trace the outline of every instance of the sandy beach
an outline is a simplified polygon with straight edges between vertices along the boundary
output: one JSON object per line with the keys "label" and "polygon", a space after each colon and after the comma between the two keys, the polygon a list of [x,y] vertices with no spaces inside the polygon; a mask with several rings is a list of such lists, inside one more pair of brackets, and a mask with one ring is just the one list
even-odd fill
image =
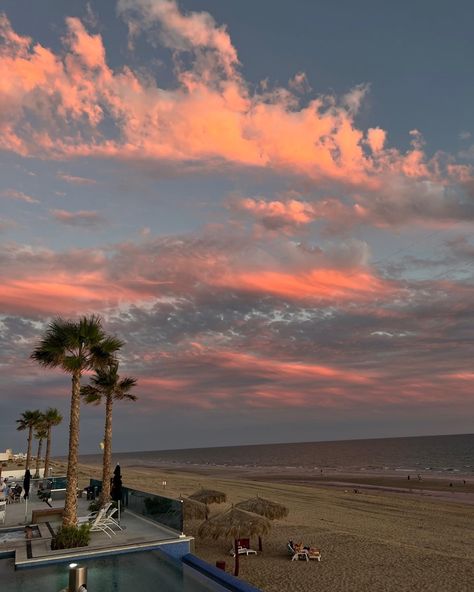
{"label": "sandy beach", "polygon": [[[356,486],[356,476],[327,475],[322,479],[309,480],[303,475],[280,475],[260,473],[244,474],[230,470],[188,471],[138,467],[123,467],[124,485],[134,488],[171,497],[190,494],[201,486],[222,490],[228,494],[228,503],[211,506],[211,515],[226,508],[231,504],[258,495],[287,505],[290,511],[286,519],[274,522],[271,532],[263,541],[263,552],[256,556],[241,557],[240,577],[267,592],[307,591],[336,592],[394,591],[467,592],[473,589],[474,573],[474,524],[473,485],[468,482],[463,491],[459,479],[450,487],[447,480],[435,480],[431,488],[426,480],[418,490],[405,488],[402,477],[360,477]],[[226,560],[228,572],[234,567],[229,553],[231,541],[212,541],[196,538],[195,554],[213,564],[218,560]],[[286,545],[289,539],[320,547],[322,555],[322,562],[291,562]],[[81,464],[80,480],[85,484],[90,476],[100,477],[100,467]],[[186,534],[196,535],[199,523],[189,522],[185,524]],[[373,485],[377,489],[365,489]],[[255,549],[258,541],[252,541]]]}

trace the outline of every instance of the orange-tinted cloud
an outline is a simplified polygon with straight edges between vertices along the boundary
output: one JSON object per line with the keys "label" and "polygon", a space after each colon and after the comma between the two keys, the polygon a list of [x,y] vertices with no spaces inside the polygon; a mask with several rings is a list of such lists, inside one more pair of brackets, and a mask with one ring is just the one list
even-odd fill
{"label": "orange-tinted cloud", "polygon": [[99,213],[95,211],[83,210],[72,212],[60,209],[51,210],[51,215],[58,221],[65,225],[87,227],[96,227],[101,225],[104,221],[103,217]]}
{"label": "orange-tinted cloud", "polygon": [[310,223],[315,219],[316,214],[313,206],[306,202],[294,199],[290,199],[286,201],[281,201],[277,200],[267,201],[263,199],[244,198],[233,200],[232,205],[233,209],[251,214],[266,228],[272,230],[303,225]]}
{"label": "orange-tinted cloud", "polygon": [[379,297],[392,291],[389,283],[378,278],[368,271],[361,270],[343,271],[327,269],[318,269],[300,273],[292,273],[280,271],[245,271],[234,273],[230,272],[221,278],[214,280],[218,285],[244,292],[266,295],[272,295],[293,300],[320,300],[341,302],[346,301],[355,302],[361,300],[368,300]]}
{"label": "orange-tinted cloud", "polygon": [[[356,87],[339,101],[332,97],[319,97],[302,104],[290,89],[279,88],[252,93],[238,68],[238,56],[227,31],[206,12],[181,13],[174,0],[124,0],[119,3],[119,11],[127,21],[133,34],[157,35],[162,44],[179,53],[189,53],[191,60],[176,66],[176,84],[171,88],[159,88],[153,76],[133,71],[128,65],[114,71],[107,63],[106,52],[101,35],[89,33],[78,18],[66,18],[67,33],[64,37],[65,51],[57,53],[15,33],[4,14],[0,21],[0,106],[0,147],[22,154],[65,158],[92,156],[134,160],[143,159],[194,162],[204,168],[213,168],[223,161],[236,166],[249,166],[300,175],[314,182],[328,182],[352,188],[355,207],[351,213],[362,222],[401,223],[414,215],[457,219],[466,213],[453,197],[452,186],[471,177],[470,168],[452,163],[443,166],[439,154],[430,159],[425,155],[418,131],[413,133],[412,147],[404,153],[386,146],[386,132],[377,127],[364,131],[356,126],[354,118],[367,90],[366,86]],[[440,206],[433,209],[430,200],[416,197],[427,192],[438,195]],[[397,205],[395,219],[391,218],[391,202]],[[300,73],[296,78],[300,86],[304,79]],[[106,119],[110,134],[102,124]]]}
{"label": "orange-tinted cloud", "polygon": [[8,189],[0,192],[0,197],[3,197],[14,200],[21,201],[31,204],[36,204],[40,203],[38,199],[24,193],[24,192],[12,189]]}
{"label": "orange-tinted cloud", "polygon": [[[249,237],[225,234],[222,239],[200,236],[154,239],[146,239],[141,243],[124,243],[109,247],[105,250],[82,249],[57,253],[49,250],[11,245],[4,253],[0,275],[3,287],[0,303],[5,311],[41,313],[76,313],[102,310],[144,302],[153,303],[165,298],[203,298],[218,291],[223,294],[233,293],[256,299],[270,297],[295,302],[330,302],[335,306],[344,306],[349,302],[367,302],[390,297],[398,292],[396,284],[379,278],[367,265],[366,244],[353,241],[315,251],[289,241],[278,246],[274,244],[273,252],[264,251],[265,243],[249,242]],[[67,212],[66,223],[80,224],[72,214]]]}

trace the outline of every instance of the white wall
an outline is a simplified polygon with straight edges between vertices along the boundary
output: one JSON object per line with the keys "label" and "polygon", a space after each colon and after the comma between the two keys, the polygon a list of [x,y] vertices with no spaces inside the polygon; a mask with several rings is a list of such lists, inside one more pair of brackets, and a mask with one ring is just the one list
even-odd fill
{"label": "white wall", "polygon": [[[19,469],[11,470],[6,468],[2,468],[2,479],[11,477],[18,480],[23,478],[25,473],[25,469]],[[44,471],[43,467],[39,471],[40,477],[43,477]],[[30,469],[32,476],[34,475],[35,471]]]}

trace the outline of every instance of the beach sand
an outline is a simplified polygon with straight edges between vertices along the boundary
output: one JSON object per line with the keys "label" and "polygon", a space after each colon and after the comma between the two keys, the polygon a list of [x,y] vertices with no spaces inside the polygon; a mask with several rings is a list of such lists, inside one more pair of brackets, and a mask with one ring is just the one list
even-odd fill
{"label": "beach sand", "polygon": [[[274,522],[270,534],[263,539],[263,552],[255,556],[241,557],[239,577],[268,592],[367,592],[418,592],[466,592],[474,590],[474,505],[465,502],[472,501],[472,486],[468,484],[466,491],[453,491],[448,482],[437,481],[438,494],[432,495],[426,487],[424,493],[400,492],[395,488],[403,485],[400,477],[378,479],[371,475],[369,485],[380,485],[388,490],[364,490],[359,478],[357,495],[347,483],[355,481],[353,476],[326,476],[322,479],[309,480],[304,476],[240,474],[227,470],[191,471],[122,467],[125,486],[172,497],[189,494],[201,487],[212,488],[227,492],[229,503],[211,506],[211,515],[241,500],[258,495],[287,505],[290,511],[286,519]],[[225,559],[229,573],[233,568],[233,560],[229,553],[232,542],[228,540],[209,541],[196,538],[195,554],[212,564]],[[286,546],[289,539],[320,547],[322,555],[322,562],[291,562]],[[81,482],[85,484],[90,476],[100,477],[100,467],[81,465]],[[196,535],[199,523],[185,523],[185,534]],[[256,539],[251,545],[258,550]]]}

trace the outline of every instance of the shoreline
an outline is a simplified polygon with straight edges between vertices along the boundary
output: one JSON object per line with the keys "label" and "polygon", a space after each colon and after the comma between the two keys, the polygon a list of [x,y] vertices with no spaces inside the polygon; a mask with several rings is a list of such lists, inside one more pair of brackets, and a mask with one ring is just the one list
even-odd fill
{"label": "shoreline", "polygon": [[[420,474],[422,479],[418,479],[416,474],[411,474],[411,480],[395,471],[374,472],[351,472],[341,471],[321,473],[290,469],[278,469],[251,467],[214,465],[210,466],[169,463],[152,463],[145,464],[130,462],[121,463],[122,469],[131,469],[137,471],[156,471],[171,474],[186,474],[214,478],[242,478],[250,481],[271,483],[290,484],[312,487],[341,488],[355,488],[378,491],[416,495],[437,495],[445,499],[457,501],[465,500],[469,503],[474,503],[474,476],[456,474],[447,476],[443,475]],[[440,496],[441,492],[449,493],[449,496]]]}

